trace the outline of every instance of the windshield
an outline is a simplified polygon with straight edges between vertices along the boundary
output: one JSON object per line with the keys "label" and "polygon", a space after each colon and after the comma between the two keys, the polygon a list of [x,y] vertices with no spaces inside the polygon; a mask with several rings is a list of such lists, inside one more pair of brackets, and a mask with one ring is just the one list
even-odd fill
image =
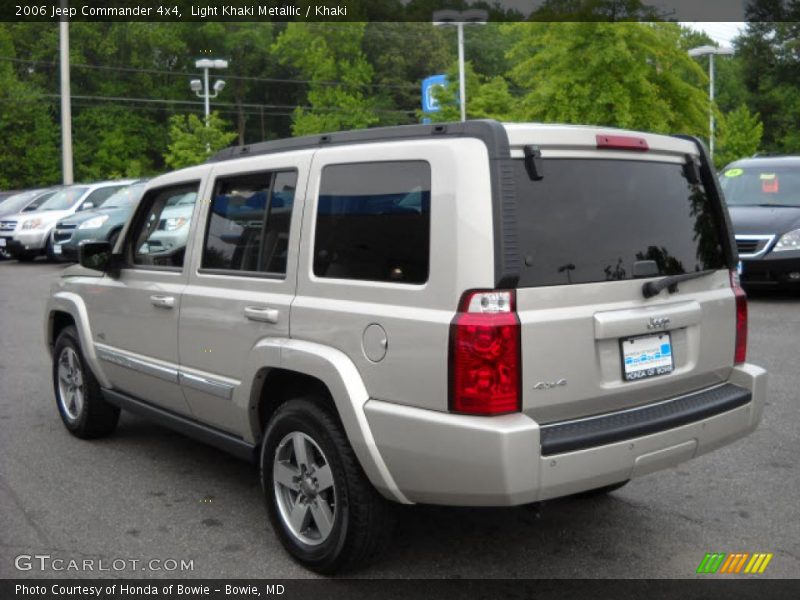
{"label": "windshield", "polygon": [[730,206],[787,206],[800,207],[800,168],[784,167],[780,168],[760,167],[744,167],[740,168],[728,168],[721,173],[720,180],[726,202]]}
{"label": "windshield", "polygon": [[88,188],[79,186],[67,188],[59,191],[42,204],[39,210],[45,211],[54,210],[64,210],[70,208],[75,205],[78,200],[82,197]]}
{"label": "windshield", "polygon": [[626,280],[633,278],[634,262],[649,261],[652,275],[671,275],[723,268],[725,263],[719,227],[713,205],[701,185],[689,183],[682,164],[628,160],[589,159],[544,159],[543,164],[543,179],[536,181],[530,179],[523,160],[515,160],[515,177],[518,188],[517,206],[518,238],[523,264],[519,287],[529,287]]}
{"label": "windshield", "polygon": [[25,192],[16,194],[9,197],[0,204],[0,209],[4,213],[10,214],[20,212],[30,201],[38,192]]}
{"label": "windshield", "polygon": [[101,206],[105,209],[118,208],[126,208],[135,206],[141,197],[145,186],[145,182],[140,184],[135,184],[120,190],[111,195],[108,199],[103,202]]}

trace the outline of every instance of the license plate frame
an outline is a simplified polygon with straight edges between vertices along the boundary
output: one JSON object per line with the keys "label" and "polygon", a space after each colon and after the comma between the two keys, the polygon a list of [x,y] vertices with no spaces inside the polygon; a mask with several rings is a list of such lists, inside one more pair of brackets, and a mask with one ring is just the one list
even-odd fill
{"label": "license plate frame", "polygon": [[[671,332],[664,332],[620,338],[619,342],[623,381],[627,382],[640,380],[668,374],[674,371],[674,359]],[[625,344],[630,344],[627,349]]]}

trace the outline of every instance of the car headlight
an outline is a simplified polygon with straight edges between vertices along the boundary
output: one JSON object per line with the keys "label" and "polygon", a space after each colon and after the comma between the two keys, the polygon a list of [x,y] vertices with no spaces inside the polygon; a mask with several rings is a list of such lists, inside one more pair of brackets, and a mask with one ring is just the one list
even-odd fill
{"label": "car headlight", "polygon": [[24,222],[22,226],[22,230],[38,229],[42,227],[44,223],[40,217],[35,219],[31,219]]}
{"label": "car headlight", "polygon": [[101,215],[89,219],[85,221],[78,226],[78,229],[84,230],[87,229],[96,229],[102,226],[108,219],[108,215]]}
{"label": "car headlight", "polygon": [[773,249],[773,252],[796,250],[800,250],[800,229],[796,229],[782,235]]}
{"label": "car headlight", "polygon": [[182,217],[175,217],[166,219],[165,226],[165,230],[169,231],[173,231],[178,229],[185,225],[188,222],[186,218]]}

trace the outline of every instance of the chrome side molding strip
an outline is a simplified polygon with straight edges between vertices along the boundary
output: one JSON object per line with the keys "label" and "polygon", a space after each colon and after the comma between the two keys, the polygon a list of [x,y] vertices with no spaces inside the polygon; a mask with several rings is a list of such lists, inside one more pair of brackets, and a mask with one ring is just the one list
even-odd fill
{"label": "chrome side molding strip", "polygon": [[182,370],[179,373],[179,381],[181,385],[202,392],[219,397],[225,400],[231,400],[233,392],[235,386],[221,381],[188,373]]}
{"label": "chrome side molding strip", "polygon": [[131,357],[110,349],[97,345],[96,352],[99,359],[139,372],[176,384],[178,383],[178,370],[140,359]]}

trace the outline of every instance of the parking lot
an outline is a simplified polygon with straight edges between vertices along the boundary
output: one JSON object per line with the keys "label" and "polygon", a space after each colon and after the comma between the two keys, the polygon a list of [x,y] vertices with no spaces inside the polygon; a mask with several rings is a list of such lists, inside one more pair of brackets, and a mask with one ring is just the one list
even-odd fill
{"label": "parking lot", "polygon": [[[3,261],[0,270],[0,577],[58,577],[63,571],[16,571],[13,558],[21,554],[46,554],[68,560],[119,559],[192,561],[193,571],[147,571],[69,572],[68,576],[261,577],[306,577],[310,574],[289,559],[269,529],[254,466],[138,418],[125,414],[115,436],[90,443],[71,437],[61,424],[53,399],[49,358],[43,342],[43,313],[49,285],[65,266],[40,262],[31,264]],[[435,507],[403,508],[393,547],[378,564],[356,574],[364,577],[433,578],[499,577],[509,578],[692,577],[706,552],[774,552],[764,577],[796,577],[800,570],[800,467],[799,407],[800,297],[770,294],[751,297],[749,359],[770,372],[768,401],[760,428],[746,439],[673,469],[645,477],[603,499],[572,498],[512,509],[450,509]]]}

